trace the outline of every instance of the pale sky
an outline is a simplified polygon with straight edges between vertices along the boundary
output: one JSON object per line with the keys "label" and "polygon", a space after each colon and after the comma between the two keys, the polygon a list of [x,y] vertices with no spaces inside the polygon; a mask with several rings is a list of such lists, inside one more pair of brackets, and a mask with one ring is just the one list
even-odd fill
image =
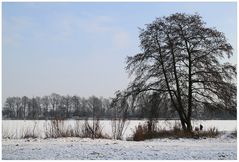
{"label": "pale sky", "polygon": [[116,90],[121,90],[126,88],[129,81],[125,66],[126,57],[140,52],[138,35],[139,33],[138,27],[143,28],[145,24],[151,23],[157,17],[166,16],[178,12],[192,14],[198,12],[209,27],[214,27],[225,34],[234,49],[234,55],[230,61],[235,64],[236,62],[236,2],[222,3],[191,3],[165,3],[161,2],[153,3],[58,3],[13,3],[5,2],[3,5],[3,34],[2,73],[3,101],[10,96],[17,96],[21,97],[25,95],[29,97],[48,95],[54,92],[63,95],[78,95],[83,97],[94,96],[113,97]]}

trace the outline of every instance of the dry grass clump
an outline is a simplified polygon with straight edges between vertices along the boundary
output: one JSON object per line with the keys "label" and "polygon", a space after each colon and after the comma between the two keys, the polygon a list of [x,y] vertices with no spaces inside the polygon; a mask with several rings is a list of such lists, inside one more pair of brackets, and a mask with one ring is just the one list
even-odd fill
{"label": "dry grass clump", "polygon": [[142,141],[146,139],[159,138],[158,135],[159,135],[158,133],[158,129],[156,125],[156,122],[148,122],[142,125],[140,123],[139,125],[135,127],[135,130],[133,134],[133,140],[136,141]]}
{"label": "dry grass clump", "polygon": [[45,138],[53,138],[68,137],[72,137],[89,138],[93,138],[91,139],[98,138],[110,138],[107,134],[103,134],[102,129],[103,129],[100,124],[99,121],[93,121],[93,125],[90,125],[86,119],[83,125],[81,125],[79,120],[77,120],[74,126],[75,127],[67,126],[65,125],[64,120],[52,120],[49,125],[49,127],[46,131]]}
{"label": "dry grass clump", "polygon": [[125,119],[117,118],[119,119],[113,119],[111,120],[112,132],[112,139],[122,140],[123,138],[123,136],[126,130],[129,125],[129,121],[128,121]]}
{"label": "dry grass clump", "polygon": [[235,127],[235,130],[231,133],[232,137],[237,138],[237,129]]}
{"label": "dry grass clump", "polygon": [[90,125],[88,121],[89,120],[85,120],[84,125],[82,127],[82,133],[81,137],[84,138],[90,138],[94,139],[97,138],[110,139],[109,135],[105,134],[103,134],[102,130],[103,130],[102,126],[100,124],[99,120],[93,121],[94,122]]}
{"label": "dry grass clump", "polygon": [[74,129],[70,126],[66,127],[65,122],[64,124],[64,120],[60,120],[56,119],[58,120],[51,120],[49,125],[49,129],[48,130],[46,126],[46,130],[47,129],[45,134],[45,138],[51,138],[68,137],[74,137],[78,136],[79,138],[79,131],[78,129]]}
{"label": "dry grass clump", "polygon": [[11,139],[15,137],[15,134],[11,133],[9,128],[4,128],[2,131],[2,138],[5,139]]}
{"label": "dry grass clump", "polygon": [[133,136],[133,140],[136,141],[142,141],[147,139],[160,138],[191,138],[193,137],[193,133],[188,131],[184,131],[180,129],[181,128],[177,125],[174,126],[172,130],[160,129],[158,129],[155,125],[155,129],[150,131],[148,128],[148,127],[145,123],[142,127],[142,125],[138,125],[135,130]]}
{"label": "dry grass clump", "polygon": [[28,127],[25,131],[24,130],[20,138],[37,138],[37,134],[36,136],[35,131],[37,124],[36,120],[34,123],[33,129],[31,131]]}
{"label": "dry grass clump", "polygon": [[[49,124],[49,130],[47,130],[46,131],[45,137],[48,138],[53,138],[62,137],[62,135],[63,135],[67,132],[64,129],[64,122],[63,120],[59,120],[55,119],[57,120],[51,120]],[[47,127],[45,128],[47,129]]]}
{"label": "dry grass clump", "polygon": [[37,137],[34,132],[35,131],[30,131],[28,128],[27,130],[23,132],[20,138],[37,138]]}
{"label": "dry grass clump", "polygon": [[160,138],[171,138],[175,139],[180,138],[192,138],[196,139],[203,138],[214,138],[218,136],[219,134],[219,130],[214,127],[209,129],[205,131],[186,131],[182,130],[179,124],[175,124],[173,128],[174,129],[168,130],[164,129],[160,129],[155,125],[153,130],[149,130],[147,124],[142,124],[144,125],[138,125],[135,129],[134,133],[133,134],[133,140],[136,141],[142,141],[147,139]]}
{"label": "dry grass clump", "polygon": [[204,131],[199,131],[198,134],[199,138],[200,137],[215,138],[216,137],[220,134],[217,128],[214,127],[210,128],[208,130]]}

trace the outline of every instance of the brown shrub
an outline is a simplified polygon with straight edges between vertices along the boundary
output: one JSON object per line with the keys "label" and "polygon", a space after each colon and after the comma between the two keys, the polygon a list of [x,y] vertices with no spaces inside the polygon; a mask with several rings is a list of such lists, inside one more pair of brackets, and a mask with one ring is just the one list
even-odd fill
{"label": "brown shrub", "polygon": [[145,136],[147,132],[147,131],[144,126],[143,128],[141,125],[139,125],[135,128],[135,132],[133,134],[133,140],[136,141],[141,141],[145,140],[146,137]]}
{"label": "brown shrub", "polygon": [[147,124],[142,125],[138,125],[135,129],[133,133],[133,140],[136,141],[142,141],[147,139],[158,138],[175,138],[173,139],[182,138],[193,138],[195,139],[208,137],[209,138],[214,138],[219,135],[219,131],[214,127],[209,129],[206,131],[185,131],[181,129],[180,125],[175,123],[174,128],[170,130],[162,129],[158,129],[156,126],[155,129],[153,131],[149,131],[147,127]]}
{"label": "brown shrub", "polygon": [[88,120],[85,120],[85,122],[83,126],[82,127],[82,133],[81,137],[84,138],[93,138],[91,139],[99,138],[110,139],[110,136],[106,134],[103,134],[102,131],[103,129],[101,125],[100,124],[99,120],[93,121],[92,125],[89,124]]}
{"label": "brown shrub", "polygon": [[214,138],[218,136],[220,134],[217,128],[213,127],[211,128],[210,128],[206,131],[199,131],[198,135],[199,133],[199,137],[203,137]]}
{"label": "brown shrub", "polygon": [[65,125],[64,120],[61,120],[57,119],[55,120],[51,120],[49,125],[49,129],[48,130],[46,126],[46,131],[45,136],[46,138],[50,138],[67,137],[75,137],[75,130],[68,126],[67,128]]}
{"label": "brown shrub", "polygon": [[232,137],[237,138],[237,129],[236,129],[231,133]]}

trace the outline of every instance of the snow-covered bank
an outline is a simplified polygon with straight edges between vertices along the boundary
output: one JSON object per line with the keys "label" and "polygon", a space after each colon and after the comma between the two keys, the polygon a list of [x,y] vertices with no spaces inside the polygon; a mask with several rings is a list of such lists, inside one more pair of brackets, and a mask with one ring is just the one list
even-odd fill
{"label": "snow-covered bank", "polygon": [[157,139],[139,142],[99,139],[91,140],[93,139],[70,138],[46,139],[4,139],[2,143],[2,159],[40,159],[73,159],[77,160],[88,159],[94,159],[105,160],[103,159],[119,160],[123,159],[128,160],[148,159],[152,160],[169,159],[215,159],[213,160],[222,159],[232,159],[236,160],[237,156],[237,143],[235,138],[230,138],[225,136],[225,135],[215,139],[202,139],[198,140],[192,139]]}

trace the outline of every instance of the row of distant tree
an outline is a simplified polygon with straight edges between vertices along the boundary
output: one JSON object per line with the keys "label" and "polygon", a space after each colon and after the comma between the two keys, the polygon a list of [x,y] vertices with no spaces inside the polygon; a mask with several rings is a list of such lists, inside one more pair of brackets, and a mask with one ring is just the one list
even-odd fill
{"label": "row of distant tree", "polygon": [[7,98],[3,108],[3,117],[13,119],[46,119],[59,118],[64,119],[69,118],[90,117],[93,111],[99,113],[103,117],[108,117],[110,113],[109,110],[110,100],[100,97],[100,98],[93,96],[88,98],[88,99],[77,96],[62,96],[58,94],[54,93],[48,96],[38,97],[29,98],[25,96],[21,97],[9,97]]}
{"label": "row of distant tree", "polygon": [[[3,119],[57,119],[75,119],[92,118],[107,119],[118,118],[139,119],[146,118],[150,119],[154,118],[174,119],[179,117],[177,113],[170,104],[170,100],[166,101],[161,101],[157,94],[145,95],[140,97],[135,101],[134,106],[131,106],[131,102],[129,98],[126,100],[121,100],[120,104],[116,104],[115,100],[119,101],[118,97],[108,99],[106,98],[93,96],[88,98],[85,98],[77,96],[64,96],[54,93],[48,96],[38,97],[34,97],[30,98],[25,96],[21,97],[8,97],[5,102],[3,106]],[[193,112],[193,118],[202,119],[231,119],[236,118],[231,113],[224,110],[222,111],[205,108],[200,111]]]}

